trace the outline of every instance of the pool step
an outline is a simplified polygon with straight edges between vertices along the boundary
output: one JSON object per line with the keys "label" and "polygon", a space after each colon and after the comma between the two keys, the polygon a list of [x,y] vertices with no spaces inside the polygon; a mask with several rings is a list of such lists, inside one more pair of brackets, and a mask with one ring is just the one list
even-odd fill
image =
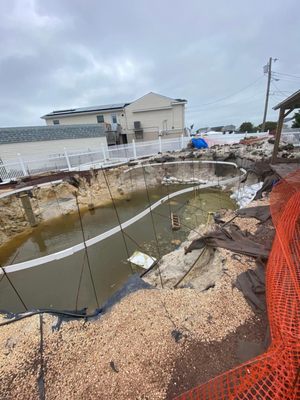
{"label": "pool step", "polygon": [[181,227],[180,220],[179,216],[173,213],[171,213],[171,220],[172,230],[179,230]]}

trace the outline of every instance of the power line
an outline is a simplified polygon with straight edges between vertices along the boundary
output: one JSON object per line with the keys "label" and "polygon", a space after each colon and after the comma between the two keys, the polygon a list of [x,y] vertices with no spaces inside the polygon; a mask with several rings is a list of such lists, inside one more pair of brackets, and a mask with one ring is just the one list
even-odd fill
{"label": "power line", "polygon": [[291,77],[295,78],[300,79],[300,76],[295,75],[291,74],[284,73],[278,72],[273,72],[273,74],[287,76],[287,77]]}
{"label": "power line", "polygon": [[272,86],[274,86],[277,91],[281,94],[286,97],[287,96],[286,93],[288,93],[288,95],[293,94],[289,91],[281,90],[273,80],[272,82]]}
{"label": "power line", "polygon": [[254,81],[249,84],[241,89],[231,94],[218,99],[211,102],[205,103],[199,105],[191,106],[194,107],[200,107],[204,106],[211,105],[224,100],[228,98],[232,97],[241,92],[247,89],[255,84],[261,79],[263,78],[263,75],[262,75]]}
{"label": "power line", "polygon": [[[242,100],[238,100],[233,103],[226,103],[218,105],[217,107],[225,107],[230,106],[244,102],[249,102],[253,100],[257,100],[259,98],[263,95],[263,92],[260,91],[260,92],[250,97],[245,98]],[[207,109],[207,107],[201,108],[200,104],[199,106],[188,107],[186,108],[186,112],[194,113]],[[215,105],[212,105],[211,108],[215,107]]]}
{"label": "power line", "polygon": [[277,81],[281,81],[288,82],[294,84],[299,84],[300,82],[298,80],[289,78],[288,79],[280,77],[279,79],[279,77],[275,80]]}

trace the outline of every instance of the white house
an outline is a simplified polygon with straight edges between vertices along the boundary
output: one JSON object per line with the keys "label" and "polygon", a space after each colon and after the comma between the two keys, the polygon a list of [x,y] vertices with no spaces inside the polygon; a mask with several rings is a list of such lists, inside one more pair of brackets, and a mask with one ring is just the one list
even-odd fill
{"label": "white house", "polygon": [[41,117],[46,121],[47,125],[59,125],[92,124],[103,123],[107,125],[108,130],[119,131],[121,138],[120,142],[124,143],[131,142],[133,138],[138,141],[156,139],[159,135],[163,136],[174,137],[181,135],[185,132],[185,105],[188,101],[181,99],[175,99],[151,92],[132,102],[89,107],[67,109],[54,111]]}

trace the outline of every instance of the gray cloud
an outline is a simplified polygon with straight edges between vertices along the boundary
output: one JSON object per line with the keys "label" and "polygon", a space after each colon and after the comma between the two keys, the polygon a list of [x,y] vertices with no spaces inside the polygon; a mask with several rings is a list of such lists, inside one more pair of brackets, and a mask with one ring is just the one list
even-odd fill
{"label": "gray cloud", "polygon": [[[188,100],[187,123],[193,123],[197,126],[208,126],[231,123],[238,125],[245,120],[261,123],[266,82],[262,69],[269,56],[278,57],[279,61],[273,66],[276,71],[300,75],[300,56],[297,50],[300,36],[298,25],[300,6],[299,0],[288,0],[283,4],[278,0],[244,2],[235,0],[206,2],[198,0],[181,1],[177,0],[140,0],[105,2],[94,0],[1,0],[0,5],[0,126],[8,126],[41,124],[40,115],[58,108],[102,104],[114,102],[130,101],[150,91],[155,91],[173,97],[182,97]],[[275,119],[278,115],[270,108],[286,96],[299,88],[300,79],[281,76],[282,80],[272,83],[269,119]],[[253,84],[243,91],[237,92],[253,82]]]}

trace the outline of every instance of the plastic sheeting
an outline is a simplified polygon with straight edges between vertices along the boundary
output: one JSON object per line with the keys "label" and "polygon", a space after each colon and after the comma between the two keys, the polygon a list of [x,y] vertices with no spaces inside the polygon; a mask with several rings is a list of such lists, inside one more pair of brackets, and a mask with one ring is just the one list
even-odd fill
{"label": "plastic sheeting", "polygon": [[200,149],[204,149],[209,147],[207,142],[202,138],[192,138],[191,141],[194,148]]}
{"label": "plastic sheeting", "polygon": [[259,257],[268,258],[269,253],[271,248],[270,242],[266,242],[261,244],[254,241],[254,236],[246,233],[240,230],[236,225],[232,224],[227,227],[227,229],[220,227],[216,230],[209,233],[203,236],[198,239],[193,240],[192,242],[186,250],[186,254],[187,253],[195,249],[200,249],[206,246],[215,247],[219,247],[227,249],[237,253],[243,254],[255,257]]}
{"label": "plastic sheeting", "polygon": [[235,200],[239,207],[242,208],[248,205],[255,197],[257,192],[262,188],[263,184],[263,182],[259,182],[259,183],[254,184],[240,188],[236,191],[229,197],[234,200]]}

